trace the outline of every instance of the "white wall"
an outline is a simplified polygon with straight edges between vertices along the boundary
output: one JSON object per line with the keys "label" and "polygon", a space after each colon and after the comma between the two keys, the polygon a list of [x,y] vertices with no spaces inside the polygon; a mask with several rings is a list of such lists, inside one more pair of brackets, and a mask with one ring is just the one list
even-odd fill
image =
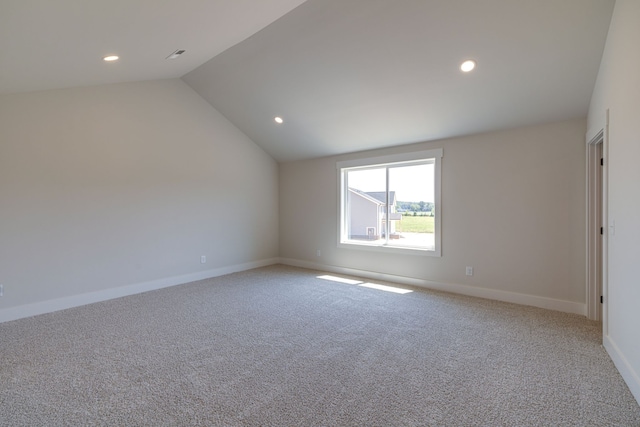
{"label": "white wall", "polygon": [[[146,284],[135,289],[142,290],[258,263],[278,256],[278,166],[272,159],[179,79],[165,80],[0,96],[0,283],[4,284],[4,297],[0,298],[0,319],[20,317],[20,306],[29,314],[47,309],[46,303],[35,310],[33,304],[60,298],[73,298],[57,307],[90,301],[71,297],[103,291],[93,300],[128,292],[104,292],[114,288]],[[200,264],[200,255],[207,255],[207,264]]]}
{"label": "white wall", "polygon": [[[280,164],[280,255],[290,264],[312,267],[335,267],[335,271],[373,272],[416,279],[412,283],[476,295],[557,309],[584,314],[585,302],[585,120],[576,120],[538,126],[349,155]],[[369,156],[430,149],[444,147],[442,166],[442,257],[384,254],[337,247],[337,182],[336,161]],[[474,266],[474,276],[465,276],[465,266]],[[316,255],[316,249],[321,249],[322,257]]]}
{"label": "white wall", "polygon": [[597,81],[590,106],[588,124],[589,134],[594,134],[605,126],[605,110],[609,109],[610,119],[608,145],[608,204],[609,224],[615,223],[615,235],[608,235],[609,250],[607,306],[608,317],[607,322],[608,332],[605,336],[605,345],[636,398],[640,402],[640,283],[638,271],[638,255],[640,251],[640,82],[640,50],[637,45],[640,40],[640,2],[636,0],[617,0]]}

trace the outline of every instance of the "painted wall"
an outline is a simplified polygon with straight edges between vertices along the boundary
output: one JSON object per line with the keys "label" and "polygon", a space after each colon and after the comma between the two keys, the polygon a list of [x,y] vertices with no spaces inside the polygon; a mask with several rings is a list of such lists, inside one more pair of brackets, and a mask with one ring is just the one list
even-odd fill
{"label": "painted wall", "polygon": [[[18,306],[165,279],[204,276],[215,270],[278,257],[278,166],[274,161],[182,81],[165,80],[0,96],[0,283],[4,284],[4,297],[0,298],[0,310]],[[207,264],[201,264],[200,256],[207,255]]]}
{"label": "painted wall", "polygon": [[640,2],[636,0],[617,0],[597,81],[591,102],[588,122],[589,134],[593,135],[604,127],[607,108],[610,116],[607,160],[608,180],[608,220],[610,225],[615,224],[615,235],[608,234],[608,272],[607,313],[605,337],[605,345],[636,398],[640,403],[640,334],[638,330],[640,323],[640,281],[638,273],[638,259],[640,240],[640,129],[640,52],[637,45],[640,38]]}
{"label": "painted wall", "polygon": [[[538,126],[333,157],[280,164],[280,255],[289,263],[305,266],[328,266],[374,272],[435,282],[442,289],[513,301],[583,313],[585,301],[585,119]],[[429,149],[444,148],[442,167],[442,257],[385,254],[337,247],[338,206],[336,161],[371,156]],[[465,266],[474,267],[474,276],[465,276]],[[535,299],[522,299],[516,295],[531,295]],[[483,289],[497,292],[474,292]],[[317,249],[321,250],[322,257],[317,256]]]}

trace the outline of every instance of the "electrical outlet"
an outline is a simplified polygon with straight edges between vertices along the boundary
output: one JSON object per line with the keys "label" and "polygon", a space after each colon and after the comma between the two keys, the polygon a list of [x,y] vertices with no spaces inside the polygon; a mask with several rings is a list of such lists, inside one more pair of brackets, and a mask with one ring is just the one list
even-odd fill
{"label": "electrical outlet", "polygon": [[466,268],[466,275],[469,276],[473,276],[473,268],[474,267],[468,266]]}
{"label": "electrical outlet", "polygon": [[320,249],[317,249],[316,253],[318,257],[321,257],[322,256],[321,251]]}
{"label": "electrical outlet", "polygon": [[0,284],[0,297],[3,297],[4,293],[4,285]]}
{"label": "electrical outlet", "polygon": [[203,264],[207,263],[206,262],[206,256],[204,255],[202,255],[200,259],[200,262]]}

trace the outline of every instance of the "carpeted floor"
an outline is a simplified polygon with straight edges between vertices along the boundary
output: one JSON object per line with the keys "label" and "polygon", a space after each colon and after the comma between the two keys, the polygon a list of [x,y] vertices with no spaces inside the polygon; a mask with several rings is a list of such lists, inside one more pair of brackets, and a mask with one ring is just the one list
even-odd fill
{"label": "carpeted floor", "polygon": [[131,426],[627,426],[640,426],[640,408],[601,346],[600,325],[579,316],[504,303],[421,290],[403,294],[317,278],[324,273],[282,266],[272,266],[41,316],[0,324],[0,426],[82,425]]}

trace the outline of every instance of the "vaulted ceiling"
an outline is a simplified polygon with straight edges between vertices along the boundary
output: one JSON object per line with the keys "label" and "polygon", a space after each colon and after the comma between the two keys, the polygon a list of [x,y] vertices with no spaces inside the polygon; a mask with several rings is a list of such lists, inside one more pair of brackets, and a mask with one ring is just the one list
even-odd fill
{"label": "vaulted ceiling", "polygon": [[[180,77],[232,46],[252,35],[305,1],[303,0],[0,0],[0,93],[20,92],[145,80]],[[102,57],[116,53],[121,59],[116,63],[104,64]],[[179,48],[187,50],[178,60],[164,59]]]}
{"label": "vaulted ceiling", "polygon": [[[586,117],[615,0],[306,0],[133,0],[3,0],[0,4],[0,93],[15,92],[183,76],[183,80],[276,160],[289,161],[576,118]],[[458,67],[464,59],[474,59],[478,65],[472,73],[462,73]],[[104,64],[100,57],[113,52],[122,57],[116,64]],[[164,58],[177,49],[186,49],[185,55],[173,61]],[[275,124],[274,116],[281,116],[285,123]]]}

